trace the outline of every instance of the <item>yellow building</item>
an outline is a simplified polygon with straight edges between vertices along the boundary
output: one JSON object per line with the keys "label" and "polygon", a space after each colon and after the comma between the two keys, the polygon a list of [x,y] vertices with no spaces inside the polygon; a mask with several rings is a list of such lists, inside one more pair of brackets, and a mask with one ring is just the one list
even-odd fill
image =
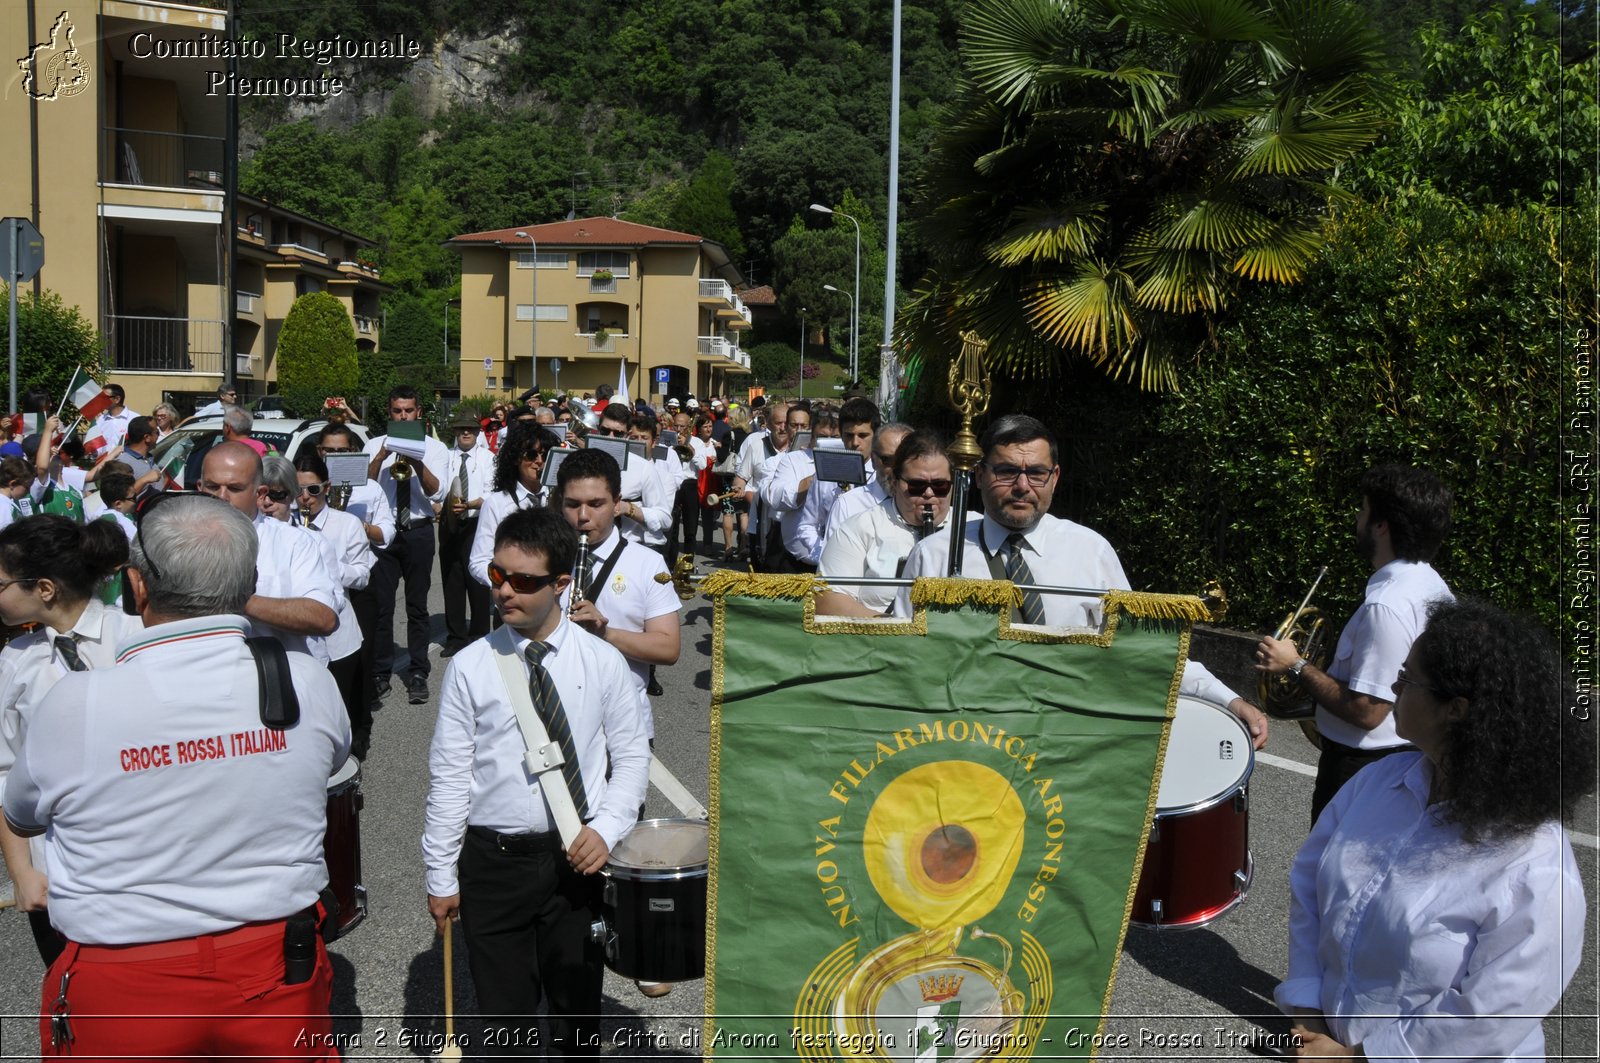
{"label": "yellow building", "polygon": [[737,293],[743,278],[720,244],[694,235],[602,217],[460,235],[446,243],[462,255],[461,393],[519,393],[534,385],[577,393],[592,392],[601,384],[615,386],[623,371],[630,396],[639,398],[725,393],[749,372],[749,357],[739,347],[739,335],[750,327],[751,312]]}
{"label": "yellow building", "polygon": [[36,282],[76,307],[106,336],[105,370],[125,387],[130,407],[146,413],[159,401],[173,401],[181,410],[214,399],[226,356],[233,358],[242,399],[260,396],[276,378],[272,353],[278,328],[296,294],[325,289],[344,301],[364,346],[377,345],[378,296],[387,289],[357,257],[369,240],[241,196],[229,231],[237,236],[237,273],[231,306],[225,281],[223,168],[226,149],[225,96],[207,88],[227,63],[215,54],[227,31],[222,11],[193,5],[119,0],[53,0],[51,4],[0,1],[0,40],[15,43],[0,90],[0,215],[33,219],[45,239],[45,264]]}

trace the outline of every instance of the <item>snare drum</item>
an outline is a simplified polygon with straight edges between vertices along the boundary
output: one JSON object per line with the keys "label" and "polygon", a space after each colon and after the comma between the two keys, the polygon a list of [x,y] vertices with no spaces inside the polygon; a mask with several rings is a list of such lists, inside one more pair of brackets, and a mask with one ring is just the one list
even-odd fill
{"label": "snare drum", "polygon": [[366,891],[361,882],[360,838],[359,815],[364,803],[360,787],[360,763],[353,755],[329,781],[327,792],[327,827],[324,842],[324,855],[329,874],[329,886],[340,908],[333,938],[341,936],[356,926],[366,916],[368,904]]}
{"label": "snare drum", "polygon": [[1131,916],[1132,923],[1155,929],[1187,929],[1205,926],[1241,902],[1247,894],[1254,868],[1248,845],[1248,783],[1253,767],[1253,750],[1247,727],[1225,707],[1180,695],[1171,727],[1158,793],[1157,806]]}
{"label": "snare drum", "polygon": [[612,851],[604,873],[605,964],[621,976],[647,981],[677,982],[700,978],[704,976],[706,899],[708,867],[709,827],[705,821],[686,819],[656,819],[640,821]]}

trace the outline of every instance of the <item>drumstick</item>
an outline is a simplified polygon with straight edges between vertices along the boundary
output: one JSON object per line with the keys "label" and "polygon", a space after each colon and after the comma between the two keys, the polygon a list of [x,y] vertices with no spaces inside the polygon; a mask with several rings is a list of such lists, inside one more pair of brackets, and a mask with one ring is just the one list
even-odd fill
{"label": "drumstick", "polygon": [[460,1060],[463,1055],[461,1047],[455,1042],[453,1011],[454,994],[453,989],[453,957],[452,953],[453,921],[448,921],[443,934],[444,1001],[445,1031],[446,1043],[437,1057],[440,1061]]}

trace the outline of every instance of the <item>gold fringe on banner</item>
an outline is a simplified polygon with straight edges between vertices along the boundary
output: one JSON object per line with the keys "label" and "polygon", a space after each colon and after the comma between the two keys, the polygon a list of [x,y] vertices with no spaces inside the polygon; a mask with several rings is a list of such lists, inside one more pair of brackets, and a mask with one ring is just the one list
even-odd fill
{"label": "gold fringe on banner", "polygon": [[968,604],[995,609],[1008,609],[1022,604],[1023,594],[1010,582],[961,578],[925,577],[914,581],[910,597],[913,606],[938,605],[952,607]]}
{"label": "gold fringe on banner", "polygon": [[729,595],[765,599],[801,599],[812,593],[827,590],[829,585],[823,580],[810,574],[759,574],[719,568],[708,573],[701,580],[699,590],[709,598],[715,599]]}
{"label": "gold fringe on banner", "polygon": [[1195,596],[1115,590],[1110,590],[1104,597],[1106,612],[1121,611],[1144,619],[1203,621],[1211,619],[1212,613],[1207,601]]}

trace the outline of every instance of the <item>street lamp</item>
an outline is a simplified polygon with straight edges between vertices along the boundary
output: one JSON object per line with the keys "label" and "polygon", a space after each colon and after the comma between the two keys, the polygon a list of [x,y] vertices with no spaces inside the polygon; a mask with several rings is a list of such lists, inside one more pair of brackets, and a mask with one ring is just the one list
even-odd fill
{"label": "street lamp", "polygon": [[[861,232],[859,222],[852,216],[818,203],[814,203],[808,208],[812,211],[832,215],[837,214],[850,220],[855,227],[856,238],[855,254],[854,289],[859,292]],[[857,340],[859,329],[859,320],[856,315],[854,295],[852,295],[851,346],[850,354],[852,386],[858,376],[857,355],[858,357]]]}
{"label": "street lamp", "polygon": [[800,336],[799,349],[800,355],[798,385],[798,397],[803,399],[804,365],[804,353],[806,338],[806,307],[800,307]]}
{"label": "street lamp", "polygon": [[830,284],[823,285],[825,290],[847,295],[850,301],[852,326],[851,345],[851,375],[850,386],[854,387],[855,377],[855,340],[854,323],[856,319],[856,311],[857,303],[855,293],[840,289]]}
{"label": "street lamp", "polygon": [[538,386],[537,325],[537,312],[538,308],[537,295],[537,243],[528,232],[518,230],[514,235],[528,240],[532,248],[533,259],[532,266],[532,304],[530,326],[531,338],[531,374],[530,387],[536,390]]}

